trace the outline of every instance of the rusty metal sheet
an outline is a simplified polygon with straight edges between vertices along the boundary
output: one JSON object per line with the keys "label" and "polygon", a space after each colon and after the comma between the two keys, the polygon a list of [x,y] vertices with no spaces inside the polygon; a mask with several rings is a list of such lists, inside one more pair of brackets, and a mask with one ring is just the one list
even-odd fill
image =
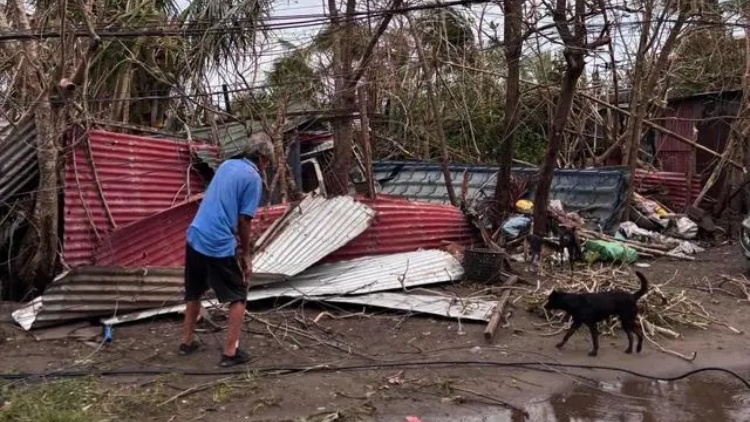
{"label": "rusty metal sheet", "polygon": [[637,191],[642,191],[646,189],[655,189],[657,190],[666,189],[667,193],[667,197],[665,201],[667,206],[672,207],[674,212],[681,212],[699,195],[702,188],[702,181],[700,175],[695,175],[693,179],[691,187],[689,188],[686,175],[682,173],[645,171],[640,169],[636,171],[634,180]]}
{"label": "rusty metal sheet", "polygon": [[198,173],[191,167],[191,149],[212,150],[208,145],[189,145],[183,141],[153,138],[95,130],[87,134],[86,141],[78,142],[67,155],[64,177],[64,234],[63,255],[66,262],[72,267],[92,264],[95,246],[112,231],[172,207],[203,192],[204,184]]}
{"label": "rusty metal sheet", "polygon": [[39,172],[36,149],[37,141],[37,134],[33,115],[15,126],[6,126],[0,132],[0,204],[7,203],[10,198],[17,194],[35,189],[32,184],[37,177]]}
{"label": "rusty metal sheet", "polygon": [[[371,202],[358,197],[360,202],[375,210],[375,216],[369,228],[348,243],[324,258],[321,262],[335,262],[373,255],[380,255],[441,247],[444,241],[454,242],[467,247],[480,241],[474,229],[459,209],[450,206],[410,201],[400,198],[379,197]],[[133,267],[145,266],[175,267],[184,265],[184,246],[186,229],[197,211],[199,197],[136,222],[115,231],[101,242],[94,255],[94,265]],[[277,205],[261,208],[254,222],[255,229],[262,233],[285,212],[285,205]]]}
{"label": "rusty metal sheet", "polygon": [[376,211],[376,217],[371,227],[346,245],[325,258],[322,262],[335,262],[373,255],[380,255],[414,251],[420,249],[438,249],[446,242],[452,242],[467,247],[481,243],[477,230],[472,226],[460,209],[453,206],[408,200],[395,197],[379,196],[373,201],[361,200]]}
{"label": "rusty metal sheet", "polygon": [[[94,265],[132,267],[180,267],[184,266],[186,230],[197,212],[202,195],[198,195],[190,200],[176,206],[142,219],[116,230],[100,242],[95,251],[93,260]],[[261,233],[267,229],[271,224],[284,214],[286,207],[281,205],[260,208],[253,223],[254,229]]]}
{"label": "rusty metal sheet", "polygon": [[14,319],[21,327],[27,330],[41,326],[55,324],[78,319],[132,312],[141,309],[158,308],[181,302],[183,298],[183,270],[178,268],[138,268],[132,269],[116,267],[79,267],[59,275],[43,294],[12,314]]}
{"label": "rusty metal sheet", "polygon": [[261,273],[282,274],[289,277],[299,274],[331,253],[342,247],[365,231],[370,225],[376,212],[366,205],[348,196],[340,196],[328,199],[318,195],[309,195],[302,201],[293,207],[267,230],[258,241],[258,247],[253,260],[253,270]]}

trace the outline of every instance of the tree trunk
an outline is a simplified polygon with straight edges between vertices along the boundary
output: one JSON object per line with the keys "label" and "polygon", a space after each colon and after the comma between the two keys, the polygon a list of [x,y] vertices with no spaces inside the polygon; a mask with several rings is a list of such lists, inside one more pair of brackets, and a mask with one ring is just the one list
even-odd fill
{"label": "tree trunk", "polygon": [[53,108],[48,99],[43,96],[36,106],[35,113],[35,120],[37,135],[37,157],[39,169],[39,181],[36,194],[36,199],[31,221],[31,225],[34,229],[28,231],[23,241],[22,251],[27,251],[21,257],[22,266],[20,276],[28,286],[40,291],[47,285],[54,275],[57,262],[59,238],[58,232],[59,206],[58,195],[59,181],[58,172],[61,162],[59,154],[63,129],[60,121],[61,117]]}
{"label": "tree trunk", "polygon": [[[425,78],[424,82],[426,89],[432,117],[432,122],[433,128],[436,132],[441,149],[441,168],[447,193],[451,204],[455,206],[459,205],[456,196],[449,168],[450,157],[444,130],[444,123],[433,87],[431,76],[433,73],[437,73],[437,65],[431,69],[427,63],[422,44],[411,17],[406,16],[415,42],[416,49]],[[429,159],[429,142],[425,147],[423,158]],[[427,79],[428,75],[431,77],[428,81]]]}
{"label": "tree trunk", "polygon": [[602,37],[590,43],[586,42],[585,10],[586,6],[585,0],[575,0],[574,23],[575,31],[571,34],[566,16],[567,6],[567,0],[557,0],[556,6],[553,12],[554,21],[561,38],[565,44],[564,56],[567,66],[562,79],[560,93],[551,122],[547,149],[537,188],[534,206],[533,233],[541,237],[547,232],[547,221],[549,198],[549,192],[554,171],[557,166],[557,156],[564,138],[564,130],[571,110],[578,81],[585,68],[585,55],[587,50],[592,49],[610,42],[609,37]]}
{"label": "tree trunk", "polygon": [[567,52],[566,59],[568,65],[564,73],[559,97],[552,120],[548,142],[535,197],[533,220],[533,233],[542,236],[547,232],[547,219],[550,187],[553,175],[557,165],[557,156],[564,138],[564,130],[572,106],[577,83],[585,67],[583,54],[576,52]]}
{"label": "tree trunk", "polygon": [[346,0],[345,23],[342,30],[339,21],[337,6],[335,0],[328,0],[328,5],[332,20],[332,27],[335,39],[333,59],[335,95],[334,102],[337,108],[336,112],[343,114],[333,120],[334,140],[334,159],[331,186],[326,188],[332,196],[348,194],[349,188],[349,175],[351,170],[353,153],[352,142],[353,131],[351,114],[357,110],[356,92],[357,84],[366,70],[375,48],[379,39],[385,31],[395,11],[401,4],[403,0],[394,0],[390,9],[384,16],[377,29],[367,46],[357,69],[353,69],[354,56],[352,39],[354,26],[356,0]]}
{"label": "tree trunk", "polygon": [[520,61],[523,43],[522,32],[522,19],[521,10],[523,6],[523,0],[504,0],[504,10],[505,16],[504,23],[504,51],[508,72],[506,84],[504,127],[504,133],[502,141],[498,148],[496,158],[499,168],[496,180],[495,195],[495,209],[492,220],[494,226],[499,227],[505,219],[512,206],[510,194],[511,172],[513,161],[514,141],[517,125],[516,123],[520,97]]}
{"label": "tree trunk", "polygon": [[329,11],[333,20],[333,33],[335,34],[333,59],[335,96],[334,101],[336,112],[342,114],[335,117],[332,124],[334,133],[334,161],[332,167],[332,186],[327,187],[328,193],[332,196],[347,195],[349,186],[349,177],[352,159],[352,137],[353,133],[350,113],[356,109],[355,91],[348,89],[351,82],[352,74],[352,43],[350,42],[353,30],[356,0],[346,0],[345,23],[341,25],[335,0],[328,0]]}
{"label": "tree trunk", "polygon": [[286,92],[282,97],[276,113],[276,119],[274,123],[271,136],[275,151],[274,152],[276,164],[276,172],[278,179],[279,195],[281,204],[286,204],[288,200],[289,186],[287,175],[288,170],[286,149],[284,143],[284,122],[286,118],[286,111],[288,98]]}
{"label": "tree trunk", "polygon": [[[649,49],[654,43],[654,39],[650,39],[648,28],[652,25],[651,19],[654,5],[650,2],[646,2],[646,18],[643,25],[635,68],[633,87],[631,94],[630,109],[632,113],[627,125],[626,136],[627,145],[623,155],[623,164],[628,166],[634,176],[637,166],[644,121],[647,116],[649,103],[653,97],[659,80],[669,61],[669,56],[674,48],[687,18],[686,8],[678,4],[681,9],[677,18],[669,32],[664,44],[659,52],[656,62],[648,72],[644,71],[644,61]],[[636,184],[631,182],[625,199],[624,218],[629,218],[630,204]],[[668,21],[663,13],[659,18],[658,26],[654,33],[654,37],[661,35],[660,27]]]}
{"label": "tree trunk", "polygon": [[[63,167],[62,143],[68,110],[67,105],[75,88],[81,86],[86,79],[86,73],[90,59],[97,50],[100,43],[99,38],[95,33],[88,14],[84,13],[90,35],[90,39],[87,54],[78,62],[73,74],[66,78],[64,75],[70,64],[61,59],[51,74],[46,73],[46,63],[42,63],[37,40],[28,40],[23,42],[23,51],[28,61],[25,68],[29,96],[37,99],[35,106],[31,111],[34,115],[37,134],[37,157],[39,169],[39,179],[30,226],[22,242],[19,260],[22,266],[18,276],[30,287],[41,290],[53,279],[58,258],[58,247],[60,243],[58,226],[59,216],[60,172]],[[14,8],[14,17],[17,27],[26,32],[33,32],[23,4],[20,0],[14,0],[8,6]],[[42,9],[36,9],[34,22],[41,22]],[[61,39],[60,48],[67,48]]]}

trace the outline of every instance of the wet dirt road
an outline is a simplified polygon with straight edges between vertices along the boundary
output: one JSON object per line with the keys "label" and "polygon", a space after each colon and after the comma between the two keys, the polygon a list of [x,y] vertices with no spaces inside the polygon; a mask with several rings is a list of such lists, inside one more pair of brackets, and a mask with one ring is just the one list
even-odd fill
{"label": "wet dirt road", "polygon": [[723,375],[713,376],[696,376],[673,383],[652,381],[634,380],[612,383],[600,383],[598,387],[580,385],[546,400],[527,405],[528,418],[505,409],[477,409],[473,412],[459,415],[424,416],[420,419],[424,422],[518,422],[524,421],[541,422],[702,422],[729,422],[750,421],[750,391],[735,380]]}

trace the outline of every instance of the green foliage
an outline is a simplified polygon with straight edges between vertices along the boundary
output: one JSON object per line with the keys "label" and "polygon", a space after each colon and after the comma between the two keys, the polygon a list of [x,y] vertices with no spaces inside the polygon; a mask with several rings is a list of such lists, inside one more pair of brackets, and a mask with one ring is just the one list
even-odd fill
{"label": "green foliage", "polygon": [[144,420],[144,416],[157,416],[172,409],[168,406],[158,408],[158,404],[165,400],[166,395],[160,383],[155,383],[153,388],[142,387],[110,389],[104,388],[95,378],[80,378],[46,382],[42,384],[5,386],[0,389],[0,415],[0,422],[90,422],[136,420]]}
{"label": "green foliage", "polygon": [[[378,137],[394,140],[412,154],[418,153],[426,141],[430,142],[433,157],[440,154],[427,87],[431,86],[436,96],[447,142],[454,158],[459,161],[494,163],[496,150],[506,132],[503,122],[505,114],[505,81],[501,76],[506,72],[502,48],[481,51],[476,44],[472,19],[458,8],[420,11],[413,20],[416,32],[395,23],[383,35],[373,54],[372,73],[368,74],[373,110],[382,117],[371,122]],[[328,60],[318,60],[331,57],[334,38],[329,28],[324,28],[310,45],[300,47],[288,42],[282,42],[289,52],[276,61],[266,75],[267,88],[264,92],[254,91],[252,95],[236,96],[232,102],[233,111],[248,119],[260,112],[274,113],[282,97],[292,101],[301,100],[324,107],[331,98],[325,87],[325,78],[331,76]],[[541,162],[545,150],[549,97],[555,95],[565,65],[560,55],[543,53],[536,56],[523,58],[521,79],[548,86],[543,90],[521,83],[522,98],[518,113],[519,126],[515,131],[515,158],[534,163]],[[363,22],[355,27],[355,58],[362,54],[369,41],[369,30]],[[380,157],[408,157],[402,150],[393,150],[391,142],[378,150]],[[420,39],[427,61],[427,75],[415,52],[414,32]]]}

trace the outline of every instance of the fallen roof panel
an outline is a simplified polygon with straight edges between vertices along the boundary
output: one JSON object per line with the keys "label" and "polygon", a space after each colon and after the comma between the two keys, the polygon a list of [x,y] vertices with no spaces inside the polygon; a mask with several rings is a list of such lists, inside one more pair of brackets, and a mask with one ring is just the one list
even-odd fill
{"label": "fallen roof panel", "polygon": [[276,296],[298,297],[306,296],[352,295],[407,288],[437,283],[461,280],[465,272],[458,260],[449,253],[439,250],[425,250],[412,252],[361,258],[349,261],[325,264],[314,267],[293,278],[287,286],[278,286],[250,292],[248,300],[258,300],[254,294],[265,297],[269,294]]}
{"label": "fallen roof panel", "polygon": [[204,182],[191,161],[191,151],[198,150],[211,151],[215,154],[216,147],[202,144],[189,144],[180,140],[162,139],[96,130],[87,133],[83,141],[76,143],[67,154],[64,175],[64,232],[63,255],[67,264],[72,267],[92,265],[96,246],[113,231],[174,206],[203,192]]}
{"label": "fallen roof panel", "polygon": [[183,298],[183,270],[178,268],[150,268],[130,269],[114,267],[78,267],[58,276],[42,295],[14,313],[13,318],[20,326],[27,330],[41,326],[85,318],[131,312],[142,309],[157,308],[181,302]]}
{"label": "fallen roof panel", "polygon": [[[581,212],[591,226],[601,225],[607,231],[616,230],[625,206],[625,198],[631,179],[630,170],[626,167],[602,167],[587,169],[555,169],[550,189],[550,200],[558,199],[562,201],[566,210]],[[374,177],[382,187],[381,193],[422,201],[443,204],[449,203],[448,196],[440,163],[427,161],[375,161],[373,165]],[[494,167],[457,164],[449,164],[449,170],[457,195],[461,192],[465,174],[467,178],[467,200],[477,203],[493,199],[498,168]],[[512,169],[514,176],[531,181],[528,193],[533,200],[534,182],[538,169],[531,167],[516,167]]]}
{"label": "fallen roof panel", "polygon": [[363,200],[363,202],[376,210],[375,220],[370,228],[346,245],[324,259],[323,262],[336,262],[353,259],[365,256],[390,254],[413,251],[421,249],[436,249],[442,247],[444,241],[457,243],[466,247],[481,243],[477,232],[460,209],[453,206],[412,201],[397,197],[379,196],[373,201]]}
{"label": "fallen roof panel", "polygon": [[253,270],[264,273],[281,274],[291,277],[297,275],[360,235],[369,227],[375,214],[374,210],[348,196],[341,196],[329,199],[321,196],[309,195],[298,205],[293,207],[267,230],[259,241],[260,246],[253,259]]}
{"label": "fallen roof panel", "polygon": [[[463,279],[464,271],[460,263],[449,253],[439,250],[425,250],[406,253],[373,257],[366,257],[350,261],[318,265],[293,278],[284,286],[276,286],[268,288],[251,289],[247,297],[248,302],[257,301],[277,297],[305,297],[311,300],[322,300],[326,296],[340,297],[351,294],[365,294],[393,290],[397,290]],[[185,304],[179,304],[173,306],[145,311],[134,314],[108,318],[101,321],[106,325],[114,325],[172,313],[184,312]],[[208,300],[203,302],[203,306],[212,306],[216,302]]]}
{"label": "fallen roof panel", "polygon": [[383,292],[363,295],[329,298],[322,299],[326,302],[343,303],[400,310],[409,312],[431,314],[449,318],[482,321],[489,321],[497,302],[478,299],[433,295],[421,295]]}
{"label": "fallen roof panel", "polygon": [[[445,240],[467,246],[480,242],[476,232],[459,209],[451,206],[415,202],[400,198],[380,196],[375,201],[369,201],[358,198],[358,201],[375,210],[375,216],[367,229],[345,245],[324,258],[321,262],[336,262],[368,256],[389,254],[413,251],[420,249],[439,249]],[[94,265],[133,267],[150,266],[157,267],[180,267],[184,265],[184,248],[175,245],[184,245],[186,229],[197,211],[200,198],[194,199],[120,228],[101,241],[94,256]],[[286,207],[282,205],[261,208],[254,222],[256,230],[264,231],[284,214]]]}
{"label": "fallen roof panel", "polygon": [[[115,231],[98,245],[93,258],[95,265],[129,267],[184,267],[186,232],[187,228],[197,212],[202,194],[188,201],[123,227]],[[260,208],[254,220],[254,229],[263,232],[275,221],[284,214],[287,206],[281,205]]]}

